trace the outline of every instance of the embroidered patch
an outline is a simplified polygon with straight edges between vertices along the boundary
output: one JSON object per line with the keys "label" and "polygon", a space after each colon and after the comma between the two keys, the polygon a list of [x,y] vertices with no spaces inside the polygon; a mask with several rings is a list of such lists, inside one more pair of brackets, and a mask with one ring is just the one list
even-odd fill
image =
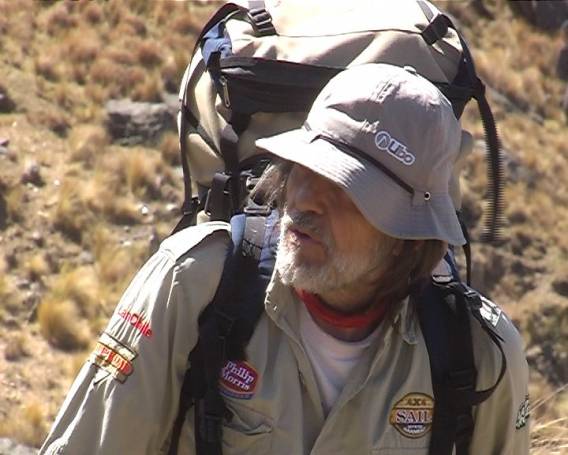
{"label": "embroidered patch", "polygon": [[430,396],[420,393],[409,393],[396,403],[391,411],[389,421],[403,436],[410,438],[418,438],[423,436],[431,429],[434,405],[434,400]]}
{"label": "embroidered patch", "polygon": [[407,146],[394,138],[386,131],[382,130],[375,135],[375,143],[377,148],[382,151],[385,151],[404,164],[408,166],[412,165],[415,161],[415,156],[408,150]]}
{"label": "embroidered patch", "polygon": [[146,337],[151,337],[153,333],[149,323],[141,315],[129,311],[124,309],[119,311],[118,314],[120,317],[132,325],[135,329],[141,333]]}
{"label": "embroidered patch", "polygon": [[500,319],[502,311],[496,304],[481,295],[482,306],[480,309],[481,316],[494,327],[496,327]]}
{"label": "embroidered patch", "polygon": [[115,379],[122,383],[132,374],[133,370],[132,362],[137,354],[129,348],[122,344],[106,333],[103,333],[97,342],[94,350],[91,354],[88,360],[92,364],[109,373]]}
{"label": "embroidered patch", "polygon": [[253,367],[246,362],[240,361],[227,361],[227,362],[221,371],[220,384],[220,390],[224,395],[241,399],[250,399],[254,394],[256,387],[258,378],[258,374]]}
{"label": "embroidered patch", "polygon": [[526,396],[520,407],[517,415],[515,427],[517,430],[523,428],[527,423],[530,416],[529,394]]}

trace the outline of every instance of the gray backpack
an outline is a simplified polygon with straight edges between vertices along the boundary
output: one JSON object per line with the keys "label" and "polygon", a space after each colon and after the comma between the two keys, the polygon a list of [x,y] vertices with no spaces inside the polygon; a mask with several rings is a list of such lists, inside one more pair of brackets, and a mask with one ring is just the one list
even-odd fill
{"label": "gray backpack", "polygon": [[[250,10],[235,4],[227,4],[214,14],[201,33],[181,84],[180,93],[181,107],[178,119],[179,136],[185,187],[185,199],[182,209],[183,217],[174,231],[205,220],[228,220],[246,206],[248,193],[268,161],[268,157],[258,155],[254,140],[300,127],[318,93],[331,78],[343,69],[360,64],[381,62],[402,66],[410,66],[437,86],[452,103],[456,117],[460,117],[468,101],[473,98],[477,101],[486,135],[489,182],[489,212],[485,218],[485,239],[491,241],[498,237],[502,196],[502,178],[498,138],[492,114],[484,94],[484,85],[476,74],[473,60],[466,44],[449,17],[425,0],[368,0],[336,1],[270,0],[262,8]],[[460,208],[458,171],[461,166],[458,162],[450,190],[458,212]],[[464,131],[461,157],[466,156],[472,137]]]}

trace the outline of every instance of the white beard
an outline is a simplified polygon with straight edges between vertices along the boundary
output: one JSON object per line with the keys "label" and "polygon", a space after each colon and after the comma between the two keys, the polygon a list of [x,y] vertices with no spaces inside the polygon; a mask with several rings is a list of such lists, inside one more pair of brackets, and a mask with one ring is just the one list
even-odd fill
{"label": "white beard", "polygon": [[[314,218],[317,216],[305,213],[289,213],[285,208],[280,223],[280,234],[275,266],[284,284],[316,294],[328,293],[335,290],[344,289],[357,283],[379,270],[385,259],[385,246],[380,236],[374,244],[365,249],[364,254],[356,253],[349,249],[344,253],[337,253],[335,243],[329,231],[315,222]],[[318,265],[308,264],[301,260],[299,247],[288,239],[289,229],[292,224],[298,227],[303,227],[316,234],[323,245],[328,259],[324,265]]]}

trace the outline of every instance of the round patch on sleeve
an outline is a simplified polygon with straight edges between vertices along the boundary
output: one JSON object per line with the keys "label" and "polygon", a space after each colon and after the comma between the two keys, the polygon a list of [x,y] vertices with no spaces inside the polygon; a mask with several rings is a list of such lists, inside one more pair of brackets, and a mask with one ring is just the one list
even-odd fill
{"label": "round patch on sleeve", "polygon": [[395,427],[399,433],[408,438],[419,438],[425,435],[431,429],[434,405],[434,401],[432,397],[422,393],[409,393],[396,403],[391,411],[389,420],[391,425]]}

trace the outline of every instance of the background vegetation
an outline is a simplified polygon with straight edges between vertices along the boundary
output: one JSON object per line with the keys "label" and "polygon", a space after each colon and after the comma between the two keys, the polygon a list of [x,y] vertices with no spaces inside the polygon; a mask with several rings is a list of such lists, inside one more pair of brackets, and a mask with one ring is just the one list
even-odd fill
{"label": "background vegetation", "polygon": [[[167,132],[156,146],[123,147],[112,143],[105,128],[105,104],[109,99],[126,97],[143,101],[160,101],[168,93],[175,93],[191,51],[195,35],[214,7],[213,3],[127,0],[87,1],[0,1],[0,84],[15,102],[15,111],[0,115],[0,137],[10,140],[0,157],[0,433],[30,445],[39,446],[72,380],[106,322],[126,284],[155,247],[174,227],[181,198],[182,182],[178,166],[176,134]],[[435,2],[455,15],[473,49],[480,72],[489,87],[489,97],[499,126],[506,157],[507,179],[505,240],[497,247],[474,244],[474,285],[502,305],[520,329],[526,341],[531,374],[533,454],[567,453],[568,439],[568,275],[568,157],[565,113],[561,106],[566,87],[555,75],[556,58],[564,43],[561,33],[540,31],[515,15],[504,0],[485,2],[485,13],[469,1]],[[469,108],[464,117],[464,126],[474,135],[475,147],[464,173],[464,204],[474,240],[479,239],[486,171],[482,130],[476,109]]]}

